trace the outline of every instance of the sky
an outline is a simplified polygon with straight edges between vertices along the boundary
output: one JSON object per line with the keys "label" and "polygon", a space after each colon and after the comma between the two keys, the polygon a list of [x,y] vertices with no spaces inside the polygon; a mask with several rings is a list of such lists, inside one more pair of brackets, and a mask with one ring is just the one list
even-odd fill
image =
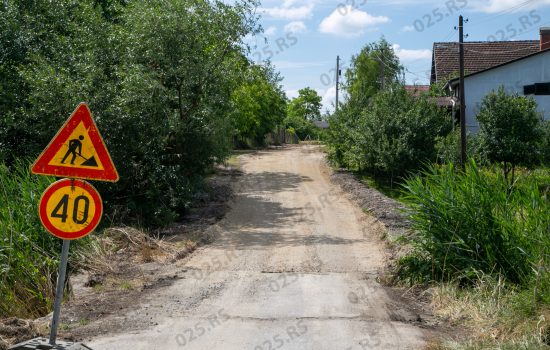
{"label": "sky", "polygon": [[299,88],[310,87],[316,90],[323,99],[323,110],[333,111],[335,95],[335,76],[336,56],[340,56],[343,68],[348,67],[352,56],[357,54],[366,45],[383,37],[391,44],[405,68],[407,84],[429,84],[433,42],[458,41],[458,16],[463,15],[468,21],[463,28],[468,41],[523,40],[540,40],[539,28],[550,26],[550,0],[383,0],[263,0],[259,12],[264,33],[252,39],[251,59],[259,63],[269,59],[283,77],[282,84],[289,98],[297,97]]}

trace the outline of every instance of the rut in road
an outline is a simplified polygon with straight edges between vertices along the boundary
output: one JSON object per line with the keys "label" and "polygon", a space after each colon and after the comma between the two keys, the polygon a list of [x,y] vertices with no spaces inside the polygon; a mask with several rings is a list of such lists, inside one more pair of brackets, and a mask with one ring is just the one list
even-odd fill
{"label": "rut in road", "polygon": [[[94,339],[89,345],[95,349],[137,350],[142,349],[210,349],[239,350],[304,349],[349,350],[372,349],[420,349],[426,344],[426,333],[414,323],[418,317],[389,295],[386,289],[376,282],[377,273],[384,267],[384,243],[379,240],[381,227],[368,217],[329,181],[330,170],[325,164],[324,155],[318,146],[305,145],[239,156],[243,174],[235,185],[236,194],[229,213],[215,228],[217,237],[214,243],[199,250],[185,262],[183,278],[154,294],[146,314],[156,325],[141,332],[114,334]],[[135,313],[142,315],[144,306],[140,305]]]}

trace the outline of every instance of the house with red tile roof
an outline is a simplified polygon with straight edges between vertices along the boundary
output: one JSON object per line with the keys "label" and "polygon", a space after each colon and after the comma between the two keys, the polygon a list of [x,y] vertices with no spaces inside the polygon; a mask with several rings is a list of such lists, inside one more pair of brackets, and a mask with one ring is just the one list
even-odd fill
{"label": "house with red tile roof", "polygon": [[[540,52],[540,41],[536,40],[525,40],[521,41],[480,42],[464,42],[465,56],[465,75],[476,73],[535,53]],[[459,43],[455,42],[435,42],[433,48],[431,75],[430,84],[445,83],[459,75]]]}
{"label": "house with red tile roof", "polygon": [[[476,117],[482,101],[488,93],[498,90],[502,85],[508,94],[516,93],[520,95],[531,96],[537,101],[539,111],[545,118],[550,119],[550,28],[540,28],[540,40],[497,42],[468,42],[464,43],[465,55],[465,74],[466,125],[469,131],[475,132],[479,129]],[[435,43],[433,52],[431,84],[443,83],[455,100],[459,100],[459,81],[457,77],[459,70],[459,62],[458,43]],[[457,121],[459,118],[459,107],[457,103],[453,109]]]}

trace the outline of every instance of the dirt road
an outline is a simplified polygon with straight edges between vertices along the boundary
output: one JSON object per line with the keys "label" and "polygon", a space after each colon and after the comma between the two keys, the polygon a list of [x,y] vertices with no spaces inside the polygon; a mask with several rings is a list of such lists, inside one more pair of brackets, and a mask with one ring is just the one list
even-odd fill
{"label": "dirt road", "polygon": [[416,324],[418,317],[376,282],[377,272],[384,266],[384,243],[379,240],[381,227],[368,217],[329,181],[329,170],[324,163],[324,157],[317,146],[299,146],[241,156],[240,161],[244,174],[235,185],[236,194],[230,213],[214,228],[218,237],[214,243],[199,250],[183,263],[180,278],[171,285],[154,293],[148,304],[136,305],[135,314],[144,315],[152,326],[139,332],[115,334],[93,339],[88,345],[97,350],[181,349],[220,350],[322,349],[331,350],[392,349],[419,349],[425,345],[425,333]]}

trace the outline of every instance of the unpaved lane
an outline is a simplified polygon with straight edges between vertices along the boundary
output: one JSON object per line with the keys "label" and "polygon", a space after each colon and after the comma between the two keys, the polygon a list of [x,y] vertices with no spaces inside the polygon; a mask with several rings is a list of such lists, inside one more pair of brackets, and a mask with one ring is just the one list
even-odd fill
{"label": "unpaved lane", "polygon": [[383,243],[378,240],[379,228],[329,182],[323,155],[317,146],[301,146],[240,156],[244,174],[236,185],[236,196],[231,210],[216,228],[218,238],[213,244],[198,251],[186,262],[179,280],[155,294],[147,305],[136,305],[136,314],[146,315],[154,326],[140,332],[117,334],[95,339],[88,343],[95,349],[139,350],[152,349],[249,350],[296,349],[356,350],[367,349],[419,349],[425,344],[422,330],[413,325],[417,316],[400,307],[375,280],[377,271],[382,268],[384,259]]}

